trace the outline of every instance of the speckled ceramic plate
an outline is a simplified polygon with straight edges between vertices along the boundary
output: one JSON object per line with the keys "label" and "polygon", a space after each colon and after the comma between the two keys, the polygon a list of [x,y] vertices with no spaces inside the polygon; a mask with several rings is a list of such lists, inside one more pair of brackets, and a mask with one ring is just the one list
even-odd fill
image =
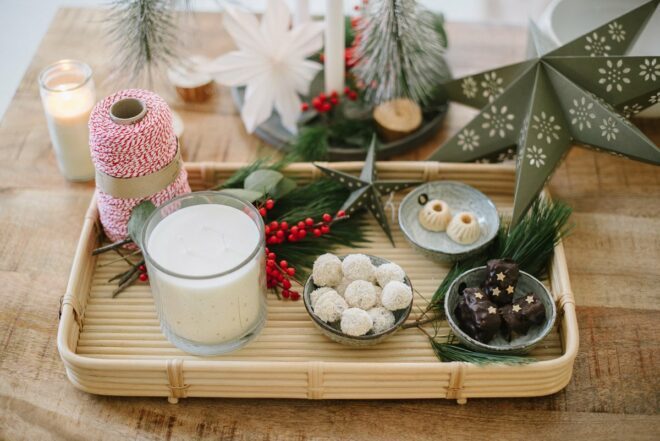
{"label": "speckled ceramic plate", "polygon": [[[500,223],[500,219],[494,203],[485,195],[471,186],[456,181],[435,181],[419,186],[407,195],[402,201],[399,207],[399,225],[407,240],[418,250],[436,260],[446,261],[459,260],[481,251],[496,237]],[[473,212],[478,221],[481,231],[477,241],[468,245],[463,245],[451,240],[445,232],[434,232],[424,229],[419,221],[418,216],[425,203],[434,199],[444,200],[454,214],[463,211]]]}
{"label": "speckled ceramic plate", "polygon": [[552,295],[540,281],[528,273],[521,271],[513,299],[515,301],[531,292],[535,293],[539,297],[545,308],[546,320],[543,324],[531,327],[526,335],[515,338],[509,342],[500,332],[487,344],[477,341],[462,331],[458,325],[455,310],[460,300],[460,293],[463,283],[465,287],[476,287],[482,284],[486,276],[486,265],[469,270],[457,277],[449,288],[445,298],[445,312],[448,323],[454,334],[463,344],[477,351],[501,354],[520,354],[528,352],[544,339],[552,329],[556,318],[556,307]]}
{"label": "speckled ceramic plate", "polygon": [[[307,280],[304,287],[303,296],[304,305],[310,317],[317,328],[326,336],[332,340],[339,343],[350,346],[370,346],[380,343],[399,330],[401,326],[407,319],[412,309],[413,302],[405,309],[394,311],[395,323],[391,328],[378,334],[370,333],[363,336],[348,336],[341,332],[339,326],[339,322],[329,323],[324,322],[315,315],[311,306],[310,295],[312,291],[318,288],[314,283],[311,275]],[[379,266],[386,263],[390,263],[390,261],[376,256],[367,255],[374,266]],[[406,276],[403,282],[412,288],[412,284],[409,278]],[[338,256],[342,260],[346,256]]]}

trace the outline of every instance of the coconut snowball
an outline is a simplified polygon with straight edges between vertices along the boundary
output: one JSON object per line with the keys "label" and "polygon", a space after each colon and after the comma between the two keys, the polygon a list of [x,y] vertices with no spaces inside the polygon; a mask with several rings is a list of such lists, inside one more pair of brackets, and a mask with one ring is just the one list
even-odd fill
{"label": "coconut snowball", "polygon": [[372,282],[376,279],[374,275],[375,271],[374,268],[369,257],[363,254],[352,254],[345,257],[342,263],[342,266],[344,277],[352,281],[361,280]]}
{"label": "coconut snowball", "polygon": [[312,309],[314,308],[316,303],[321,296],[327,292],[333,291],[333,289],[329,287],[321,287],[314,290],[310,293],[310,303],[312,307]]}
{"label": "coconut snowball", "polygon": [[335,322],[341,318],[342,314],[348,307],[346,301],[333,290],[331,290],[321,295],[317,301],[313,312],[322,320],[327,323]]}
{"label": "coconut snowball", "polygon": [[371,318],[373,323],[372,330],[374,334],[378,334],[382,332],[386,331],[390,329],[394,326],[395,322],[395,318],[392,312],[385,308],[377,306],[368,310],[367,312]]}
{"label": "coconut snowball", "polygon": [[391,311],[394,311],[406,308],[411,302],[413,297],[411,288],[407,285],[398,281],[392,281],[386,285],[383,289],[381,301],[384,307]]}
{"label": "coconut snowball", "polygon": [[333,288],[342,296],[344,296],[346,288],[351,282],[352,281],[345,278],[343,278],[341,282]]}
{"label": "coconut snowball", "polygon": [[357,280],[350,283],[347,287],[344,294],[344,298],[349,306],[366,310],[374,306],[377,301],[377,295],[375,287],[371,282],[361,280]]}
{"label": "coconut snowball", "polygon": [[371,329],[373,324],[372,319],[366,311],[358,308],[347,308],[341,315],[340,329],[343,333],[350,336],[361,336],[366,334]]}
{"label": "coconut snowball", "polygon": [[375,271],[375,276],[379,285],[384,288],[388,283],[392,281],[396,281],[403,282],[405,278],[405,273],[403,269],[398,265],[394,263],[386,263],[377,267]]}
{"label": "coconut snowball", "polygon": [[323,286],[331,286],[338,285],[341,281],[343,276],[342,271],[342,263],[340,259],[334,255],[327,252],[326,254],[320,255],[315,261],[313,265],[312,277],[315,285],[322,287]]}

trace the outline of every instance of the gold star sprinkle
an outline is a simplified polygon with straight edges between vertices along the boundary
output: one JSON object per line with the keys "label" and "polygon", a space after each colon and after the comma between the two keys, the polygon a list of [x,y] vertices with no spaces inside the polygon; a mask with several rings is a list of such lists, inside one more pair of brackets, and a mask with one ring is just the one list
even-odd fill
{"label": "gold star sprinkle", "polygon": [[475,295],[476,298],[481,299],[483,298],[483,294],[482,294],[479,292],[478,291]]}
{"label": "gold star sprinkle", "polygon": [[528,295],[525,300],[528,304],[530,304],[534,302],[534,299],[532,295]]}
{"label": "gold star sprinkle", "polygon": [[494,287],[492,291],[492,295],[498,297],[500,293],[500,289],[498,287]]}
{"label": "gold star sprinkle", "polygon": [[506,289],[507,293],[511,295],[514,293],[514,287],[511,285],[509,285]]}
{"label": "gold star sprinkle", "polygon": [[514,304],[512,308],[512,309],[514,312],[518,312],[521,311],[521,307],[519,305],[515,304]]}
{"label": "gold star sprinkle", "polygon": [[498,281],[504,281],[505,279],[506,278],[504,273],[502,272],[501,272],[496,275]]}
{"label": "gold star sprinkle", "polygon": [[497,313],[497,309],[496,308],[491,306],[492,307],[488,307],[488,313],[491,314],[495,314]]}

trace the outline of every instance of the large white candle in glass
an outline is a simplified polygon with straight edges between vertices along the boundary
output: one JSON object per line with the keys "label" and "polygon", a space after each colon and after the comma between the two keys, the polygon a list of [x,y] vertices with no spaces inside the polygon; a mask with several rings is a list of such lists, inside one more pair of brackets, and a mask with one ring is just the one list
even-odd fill
{"label": "large white candle in glass", "polygon": [[325,90],[327,94],[335,91],[341,94],[344,88],[345,74],[345,19],[343,11],[343,0],[326,0],[325,37],[324,46],[324,66]]}
{"label": "large white candle in glass", "polygon": [[197,355],[216,355],[238,349],[255,337],[263,326],[266,317],[265,282],[264,226],[260,215],[254,206],[232,196],[216,192],[197,192],[178,197],[157,209],[148,219],[144,229],[141,244],[160,321],[162,331],[173,344],[184,351]]}
{"label": "large white candle in glass", "polygon": [[49,131],[60,171],[68,179],[74,181],[85,181],[94,179],[95,171],[91,160],[89,141],[88,119],[96,100],[91,68],[87,64],[73,60],[62,60],[45,68],[39,75],[40,92]]}

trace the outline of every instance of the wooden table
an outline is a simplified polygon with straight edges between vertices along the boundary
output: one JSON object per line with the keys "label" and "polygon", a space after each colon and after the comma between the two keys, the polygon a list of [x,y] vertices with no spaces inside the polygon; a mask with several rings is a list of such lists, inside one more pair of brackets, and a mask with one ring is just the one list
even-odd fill
{"label": "wooden table", "polygon": [[[0,439],[137,439],[465,439],[561,439],[658,439],[660,383],[660,335],[656,321],[660,319],[660,168],[575,148],[550,182],[553,194],[574,206],[576,229],[565,245],[580,322],[580,349],[571,383],[556,395],[531,399],[473,399],[464,407],[452,401],[328,401],[187,399],[174,406],[161,399],[95,397],[75,389],[68,381],[56,347],[58,301],[64,292],[75,246],[93,185],[68,183],[58,173],[39,99],[37,77],[40,68],[60,58],[78,58],[92,64],[100,98],[122,87],[107,79],[111,69],[108,50],[103,47],[102,11],[79,9],[60,10],[34,58],[0,126],[0,386]],[[274,151],[246,133],[224,88],[213,102],[195,106],[181,104],[166,85],[157,85],[154,90],[165,96],[185,120],[184,156],[187,161],[249,161]],[[449,24],[450,64],[457,75],[519,60],[523,57],[524,29],[460,24]],[[197,47],[210,56],[232,48],[216,14],[198,14],[193,22],[200,32]],[[475,114],[470,110],[453,105],[443,131],[417,151],[396,159],[422,159]],[[656,143],[660,140],[660,123],[646,120],[641,127]]]}

